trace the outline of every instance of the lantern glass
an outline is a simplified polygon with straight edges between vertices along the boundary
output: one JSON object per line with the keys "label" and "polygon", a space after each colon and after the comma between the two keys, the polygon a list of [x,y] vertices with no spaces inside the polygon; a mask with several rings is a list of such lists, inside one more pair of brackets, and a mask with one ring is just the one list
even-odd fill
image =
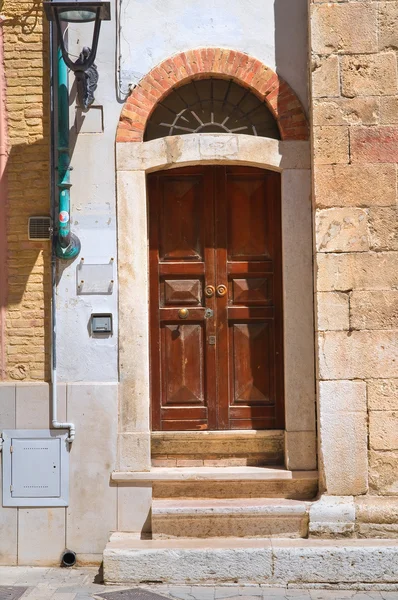
{"label": "lantern glass", "polygon": [[58,16],[60,21],[75,23],[81,23],[95,21],[97,12],[96,10],[88,7],[80,10],[72,9],[58,9]]}

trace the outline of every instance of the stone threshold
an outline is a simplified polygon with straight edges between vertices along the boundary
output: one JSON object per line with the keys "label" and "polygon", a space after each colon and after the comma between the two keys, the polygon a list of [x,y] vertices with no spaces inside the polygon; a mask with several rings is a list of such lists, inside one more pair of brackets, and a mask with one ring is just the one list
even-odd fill
{"label": "stone threshold", "polygon": [[165,481],[268,481],[275,481],[316,480],[318,479],[318,471],[295,471],[279,468],[265,467],[237,466],[235,467],[153,467],[147,471],[136,472],[130,471],[116,471],[112,472],[111,477],[112,481],[118,482]]}
{"label": "stone threshold", "polygon": [[311,503],[310,501],[302,501],[280,498],[273,499],[269,498],[225,499],[197,499],[189,500],[177,498],[179,499],[157,499],[153,500],[152,514],[161,515],[191,515],[194,511],[197,516],[232,515],[234,514],[239,515],[249,513],[254,516],[259,515],[282,515],[286,516],[295,515],[305,515]]}
{"label": "stone threshold", "polygon": [[282,498],[232,498],[221,499],[217,498],[207,499],[199,498],[193,499],[175,498],[173,499],[154,499],[152,506],[152,539],[198,538],[198,539],[219,537],[220,538],[266,538],[270,537],[283,538],[304,538],[308,536],[309,509],[312,502],[294,500]]}
{"label": "stone threshold", "polygon": [[247,583],[269,585],[302,585],[333,584],[342,588],[360,584],[378,585],[380,590],[398,582],[398,547],[396,540],[358,539],[341,539],[337,540],[313,539],[245,538],[169,539],[139,540],[131,534],[115,533],[104,551],[104,577],[106,583],[168,583],[190,585],[209,583],[221,584],[232,583]]}
{"label": "stone threshold", "polygon": [[228,438],[237,439],[258,438],[263,439],[272,438],[283,438],[285,431],[276,429],[272,430],[221,430],[211,431],[207,430],[193,431],[189,431],[185,430],[181,431],[151,431],[151,438],[156,439],[175,439],[184,438],[201,439],[205,438],[220,439],[224,439]]}
{"label": "stone threshold", "polygon": [[151,458],[153,467],[164,467],[233,466],[284,466],[284,446],[285,434],[283,430],[226,430],[224,431],[201,431],[161,432],[157,431],[151,433]]}

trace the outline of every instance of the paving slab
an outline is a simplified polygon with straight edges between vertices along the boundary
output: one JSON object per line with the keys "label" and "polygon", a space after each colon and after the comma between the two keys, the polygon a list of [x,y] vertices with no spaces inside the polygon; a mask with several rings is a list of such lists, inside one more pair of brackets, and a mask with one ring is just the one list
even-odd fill
{"label": "paving slab", "polygon": [[[229,598],[227,599],[238,597],[240,596],[239,589],[237,591],[237,588],[233,586],[229,587],[217,588],[215,590],[215,600]],[[258,590],[260,596],[262,596],[262,594],[261,590]]]}
{"label": "paving slab", "polygon": [[160,587],[155,588],[160,594],[164,594],[169,596],[173,598],[176,598],[180,600],[190,600],[192,597],[191,593],[192,591],[192,586],[164,586]]}
{"label": "paving slab", "polygon": [[105,586],[97,582],[100,576],[97,568],[74,568],[70,569],[38,567],[0,567],[0,600],[175,600],[398,600],[398,583],[384,584],[391,586],[386,589],[377,588],[374,584],[346,584],[352,589],[337,589],[335,584],[303,584],[299,587],[291,585],[275,587],[271,585],[250,583],[215,585],[211,584],[195,585],[148,584],[137,586]]}
{"label": "paving slab", "polygon": [[356,592],[353,590],[310,590],[309,592],[312,600],[344,600],[352,597]]}
{"label": "paving slab", "polygon": [[17,600],[25,593],[28,588],[20,586],[8,586],[0,585],[0,600]]}
{"label": "paving slab", "polygon": [[[19,576],[16,581],[17,586],[18,585],[35,586],[44,581],[46,577],[49,573],[50,569],[46,567],[20,567],[21,571]],[[19,569],[19,567],[16,568]]]}
{"label": "paving slab", "polygon": [[109,591],[102,593],[96,594],[96,598],[101,598],[105,600],[165,600],[165,596],[147,589],[134,587],[122,590],[114,591]]}

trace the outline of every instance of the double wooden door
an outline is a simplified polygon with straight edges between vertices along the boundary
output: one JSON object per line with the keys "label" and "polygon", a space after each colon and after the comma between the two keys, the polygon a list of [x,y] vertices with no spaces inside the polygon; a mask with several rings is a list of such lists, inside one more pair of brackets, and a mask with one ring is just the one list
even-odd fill
{"label": "double wooden door", "polygon": [[150,313],[152,430],[269,429],[283,427],[282,289],[281,252],[280,176],[276,173],[248,167],[202,166],[169,170],[152,174],[148,177],[150,246]]}

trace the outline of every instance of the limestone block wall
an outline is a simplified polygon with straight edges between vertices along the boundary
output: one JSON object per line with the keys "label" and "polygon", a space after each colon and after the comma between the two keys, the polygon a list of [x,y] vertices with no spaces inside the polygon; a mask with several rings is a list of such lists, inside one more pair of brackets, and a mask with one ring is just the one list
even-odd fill
{"label": "limestone block wall", "polygon": [[342,495],[369,494],[398,496],[398,257],[396,172],[398,159],[398,86],[397,81],[398,1],[311,0],[312,97],[314,176],[317,329],[318,354],[320,458],[323,469],[323,487],[329,494]]}
{"label": "limestone block wall", "polygon": [[33,0],[4,0],[0,7],[3,20],[2,24],[4,44],[4,67],[6,83],[6,104],[8,120],[8,153],[6,169],[8,184],[8,206],[2,204],[0,218],[7,221],[7,250],[1,253],[0,261],[7,264],[8,284],[1,282],[6,310],[3,314],[3,343],[4,353],[1,368],[6,379],[17,381],[44,380],[48,378],[48,356],[50,283],[49,278],[50,242],[29,242],[27,230],[29,215],[49,215],[49,112],[48,43],[46,30],[43,26],[42,5]]}

